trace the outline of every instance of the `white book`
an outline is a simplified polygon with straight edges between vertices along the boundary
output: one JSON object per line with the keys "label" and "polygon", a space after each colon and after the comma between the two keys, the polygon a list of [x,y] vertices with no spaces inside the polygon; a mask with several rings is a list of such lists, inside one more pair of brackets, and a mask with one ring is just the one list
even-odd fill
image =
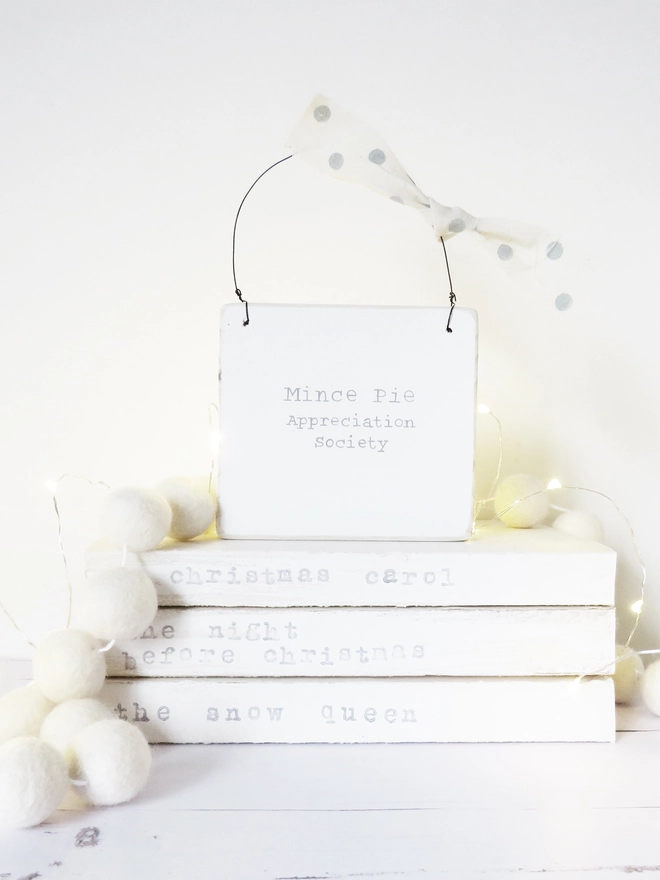
{"label": "white book", "polygon": [[137,640],[117,642],[107,653],[109,674],[114,676],[183,677],[214,676],[375,677],[441,675],[458,676],[519,676],[609,673],[615,650],[615,609],[597,606],[593,607],[379,609],[375,608],[326,609],[218,609],[214,608],[160,609],[152,626]]}
{"label": "white book", "polygon": [[[608,547],[567,535],[550,527],[517,530],[491,523],[479,525],[472,539],[465,542],[392,542],[223,540],[203,538],[184,543],[166,542],[158,549],[135,556],[130,553],[127,564],[143,567],[155,581],[162,606],[273,607],[387,606],[461,606],[614,605],[616,553]],[[122,565],[122,550],[98,543],[89,548],[86,559],[88,569]]]}
{"label": "white book", "polygon": [[442,678],[410,679],[209,679],[155,679],[107,680],[100,698],[118,714],[137,724],[151,742],[184,743],[324,743],[427,742],[613,742],[615,733],[614,684],[606,677],[579,681],[565,678],[527,679],[464,679]]}

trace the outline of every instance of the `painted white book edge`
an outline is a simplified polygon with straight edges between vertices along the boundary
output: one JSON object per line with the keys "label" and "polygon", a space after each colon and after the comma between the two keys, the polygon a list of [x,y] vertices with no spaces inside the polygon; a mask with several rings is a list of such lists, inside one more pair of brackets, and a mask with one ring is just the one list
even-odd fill
{"label": "painted white book edge", "polygon": [[[0,696],[16,688],[24,686],[32,681],[32,665],[30,660],[25,657],[1,656],[0,661]],[[660,717],[651,714],[643,707],[637,705],[632,707],[616,705],[616,731],[660,730]],[[131,684],[136,680],[130,680]]]}
{"label": "painted white book edge", "polygon": [[[614,605],[616,553],[608,547],[562,534],[549,527],[515,531],[491,524],[480,527],[472,541],[446,544],[409,542],[233,541],[205,538],[183,543],[167,542],[154,551],[130,556],[127,564],[144,568],[155,581],[162,606],[341,607],[353,606],[430,607],[505,605]],[[122,550],[98,542],[87,551],[86,562],[89,570],[121,565]]]}
{"label": "painted white book edge", "polygon": [[217,609],[211,608],[159,609],[154,622],[140,639],[117,642],[107,653],[108,673],[115,676],[178,677],[232,676],[317,677],[376,677],[440,675],[469,676],[508,676],[602,674],[610,671],[615,645],[615,609],[599,607],[570,608],[294,609]]}
{"label": "painted white book edge", "polygon": [[118,714],[139,725],[151,742],[190,743],[267,743],[524,742],[613,742],[615,734],[614,689],[610,678],[587,679],[577,684],[574,679],[481,679],[430,678],[424,679],[320,679],[280,679],[108,680],[100,698]]}

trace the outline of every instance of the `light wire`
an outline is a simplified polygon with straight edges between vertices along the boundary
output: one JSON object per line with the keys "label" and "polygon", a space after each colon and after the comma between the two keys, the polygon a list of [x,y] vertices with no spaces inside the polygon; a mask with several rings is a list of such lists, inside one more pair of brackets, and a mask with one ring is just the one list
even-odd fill
{"label": "light wire", "polygon": [[58,485],[63,481],[67,479],[76,479],[84,481],[93,486],[102,486],[109,490],[111,487],[103,481],[93,480],[86,476],[80,474],[67,472],[61,475],[57,480],[53,481],[55,485],[54,490],[52,493],[53,504],[57,520],[58,538],[58,544],[63,564],[67,586],[68,600],[68,607],[66,628],[70,627],[72,614],[73,594],[73,590],[68,561],[63,541],[62,524],[62,520],[56,494]]}

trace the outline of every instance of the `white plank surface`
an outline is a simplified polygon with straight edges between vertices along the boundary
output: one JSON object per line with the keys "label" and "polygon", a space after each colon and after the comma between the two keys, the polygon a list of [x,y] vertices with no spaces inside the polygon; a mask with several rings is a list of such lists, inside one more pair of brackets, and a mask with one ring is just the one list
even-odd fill
{"label": "white plank surface", "polygon": [[[129,558],[129,563],[144,568],[155,581],[161,606],[254,606],[259,607],[362,606],[614,605],[616,553],[608,547],[566,535],[553,528],[509,529],[497,523],[479,523],[473,538],[464,542],[407,542],[231,541],[203,538],[183,543],[167,541],[158,549]],[[99,542],[88,550],[86,560],[89,569],[121,565],[122,551]]]}
{"label": "white plank surface", "polygon": [[473,310],[457,308],[452,315],[452,333],[445,332],[450,310],[430,307],[282,305],[254,305],[249,326],[243,326],[244,308],[233,304],[222,307],[220,361],[220,403],[219,534],[224,537],[339,538],[466,540],[472,531],[477,318]]}
{"label": "white plank surface", "polygon": [[[216,880],[227,877],[233,880],[354,880],[357,876],[390,880],[512,880],[537,880],[540,875],[566,880],[621,880],[632,875],[656,876],[660,862],[660,732],[619,734],[616,744],[380,745],[290,745],[156,746],[153,770],[146,790],[132,803],[110,808],[86,809],[71,797],[44,827],[0,834],[0,874],[11,880],[24,880],[37,874],[46,880],[109,880],[120,877],[148,880]],[[21,683],[27,671],[25,661],[0,664],[0,690]]]}
{"label": "white plank surface", "polygon": [[[346,880],[357,877],[415,880],[430,878],[537,878],[540,874],[565,879],[595,876],[615,880],[638,873],[653,876],[659,862],[657,776],[660,735],[627,734],[614,746],[556,746],[194,746],[157,748],[151,782],[135,803],[85,812],[72,802],[44,827],[0,837],[0,870],[16,880],[38,873],[45,878],[100,880],[119,877],[254,880],[257,876],[272,880]],[[75,842],[96,840],[96,845],[78,846]]]}
{"label": "white plank surface", "polygon": [[108,674],[124,676],[397,676],[408,675],[499,676],[559,675],[608,673],[614,657],[615,609],[601,607],[541,608],[272,609],[160,608],[152,625],[140,639],[118,642],[107,652]]}
{"label": "white plank surface", "polygon": [[[50,826],[4,842],[3,865],[19,880],[32,878],[37,870],[43,878],[102,880],[119,877],[161,880],[165,878],[211,880],[226,877],[236,880],[352,880],[366,877],[381,880],[469,880],[554,877],[566,880],[596,876],[601,880],[620,880],[631,875],[655,876],[657,872],[659,809],[603,810],[557,806],[526,811],[500,808],[423,808],[414,810],[330,811],[317,808],[312,811],[278,810],[270,811],[160,810],[150,797],[146,805],[111,808],[96,816],[83,812],[63,812]],[[89,828],[99,832],[97,846],[77,847],[75,840],[89,838]],[[218,785],[224,784],[220,770],[208,779]]]}
{"label": "white plank surface", "polygon": [[352,679],[316,680],[284,679],[151,679],[107,680],[101,699],[121,717],[139,725],[151,742],[196,743],[238,743],[499,742],[612,741],[614,737],[614,693],[611,679],[582,680],[559,678],[531,679]]}

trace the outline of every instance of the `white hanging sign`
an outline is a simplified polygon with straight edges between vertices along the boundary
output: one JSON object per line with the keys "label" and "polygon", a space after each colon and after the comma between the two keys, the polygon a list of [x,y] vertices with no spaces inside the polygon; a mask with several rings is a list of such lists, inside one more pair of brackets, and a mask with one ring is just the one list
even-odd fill
{"label": "white hanging sign", "polygon": [[220,366],[220,402],[219,535],[226,538],[282,538],[444,540],[466,540],[472,531],[477,335],[477,316],[473,310],[455,308],[451,321],[452,333],[446,332],[449,308],[291,305],[251,305],[249,326],[243,326],[245,309],[239,303],[222,308]]}

